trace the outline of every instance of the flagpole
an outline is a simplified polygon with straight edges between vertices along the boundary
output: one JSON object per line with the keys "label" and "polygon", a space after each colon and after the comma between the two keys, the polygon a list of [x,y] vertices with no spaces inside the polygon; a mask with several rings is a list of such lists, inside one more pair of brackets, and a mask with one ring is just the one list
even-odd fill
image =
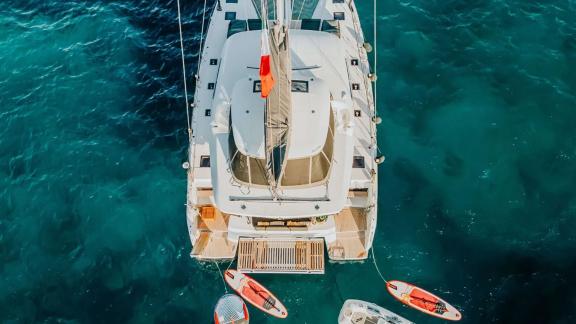
{"label": "flagpole", "polygon": [[287,27],[288,29],[291,28],[292,22],[292,4],[293,0],[284,0],[285,2],[285,15],[287,23]]}
{"label": "flagpole", "polygon": [[268,5],[267,0],[261,0],[261,16],[262,26],[262,30],[267,30],[268,28]]}

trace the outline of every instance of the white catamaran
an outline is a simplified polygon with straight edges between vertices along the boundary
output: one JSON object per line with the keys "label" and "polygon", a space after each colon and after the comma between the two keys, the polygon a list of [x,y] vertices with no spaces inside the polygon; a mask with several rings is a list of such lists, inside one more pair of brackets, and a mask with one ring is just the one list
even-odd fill
{"label": "white catamaran", "polygon": [[353,0],[218,0],[213,11],[202,50],[196,82],[191,129],[188,170],[187,223],[193,247],[191,257],[202,260],[231,260],[237,257],[238,270],[243,272],[293,273],[324,273],[324,244],[332,261],[365,260],[372,245],[377,221],[377,165],[383,158],[377,156],[376,133],[376,114],[372,88],[375,78],[370,71],[367,48]]}

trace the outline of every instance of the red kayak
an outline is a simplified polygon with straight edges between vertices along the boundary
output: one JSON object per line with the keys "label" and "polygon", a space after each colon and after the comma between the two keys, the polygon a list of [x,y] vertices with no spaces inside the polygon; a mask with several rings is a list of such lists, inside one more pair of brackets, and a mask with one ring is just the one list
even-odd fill
{"label": "red kayak", "polygon": [[427,314],[447,320],[458,321],[462,318],[461,313],[454,307],[435,295],[411,284],[400,281],[394,280],[387,283],[387,289],[390,294],[401,302],[407,305],[423,312]]}
{"label": "red kayak", "polygon": [[280,318],[286,318],[288,314],[286,308],[273,294],[260,284],[250,277],[235,270],[226,270],[224,277],[227,283],[243,298],[259,309],[273,316]]}

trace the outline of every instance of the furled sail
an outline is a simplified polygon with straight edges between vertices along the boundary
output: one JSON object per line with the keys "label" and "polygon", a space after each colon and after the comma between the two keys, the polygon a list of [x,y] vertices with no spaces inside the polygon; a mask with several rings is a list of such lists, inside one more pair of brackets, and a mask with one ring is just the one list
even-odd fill
{"label": "furled sail", "polygon": [[288,34],[288,28],[284,24],[276,23],[269,31],[271,71],[274,78],[274,85],[267,98],[266,104],[265,123],[265,148],[267,172],[269,184],[274,187],[278,187],[279,183],[279,179],[287,161],[286,156],[289,143],[288,143],[290,128],[291,108],[292,104],[291,81],[291,59]]}

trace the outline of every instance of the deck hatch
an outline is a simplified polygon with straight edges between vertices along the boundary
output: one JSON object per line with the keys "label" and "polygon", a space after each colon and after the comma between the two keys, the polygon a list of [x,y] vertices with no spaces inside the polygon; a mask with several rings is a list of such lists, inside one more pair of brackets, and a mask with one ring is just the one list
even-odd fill
{"label": "deck hatch", "polygon": [[232,20],[236,20],[236,12],[225,12],[225,20],[229,21]]}
{"label": "deck hatch", "polygon": [[321,24],[321,20],[319,19],[302,19],[301,24],[301,29],[304,30],[311,30],[318,31],[320,28]]}
{"label": "deck hatch", "polygon": [[257,30],[261,30],[262,28],[262,21],[259,19],[249,19],[247,20],[248,28],[250,31]]}
{"label": "deck hatch", "polygon": [[354,156],[353,159],[353,168],[365,168],[365,161],[364,156]]}
{"label": "deck hatch", "polygon": [[245,20],[231,20],[228,27],[227,37],[229,37],[233,35],[238,33],[247,31],[248,29],[248,22]]}
{"label": "deck hatch", "polygon": [[206,155],[202,155],[200,158],[200,167],[203,168],[210,167],[210,156]]}

